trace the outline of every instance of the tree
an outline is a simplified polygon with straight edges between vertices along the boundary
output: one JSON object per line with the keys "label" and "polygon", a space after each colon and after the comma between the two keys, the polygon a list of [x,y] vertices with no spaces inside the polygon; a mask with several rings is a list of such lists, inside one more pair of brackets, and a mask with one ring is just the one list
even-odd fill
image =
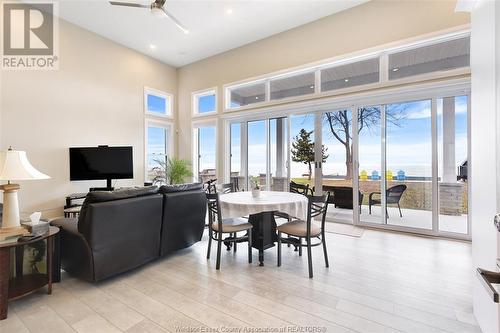
{"label": "tree", "polygon": [[[308,165],[309,172],[308,179],[311,180],[312,170],[312,163],[314,162],[315,158],[314,143],[311,139],[311,135],[313,131],[308,132],[304,129],[301,129],[298,135],[294,137],[294,141],[292,143],[292,147],[291,151],[292,155],[292,161],[302,163]],[[322,162],[325,162],[328,157],[326,154],[327,148],[324,146],[322,146]]]}
{"label": "tree", "polygon": [[[345,147],[346,179],[352,179],[352,165],[353,161],[352,148],[352,118],[350,110],[340,110],[342,111],[329,112],[325,113],[325,120],[329,127],[331,134]],[[372,129],[380,128],[381,120],[381,111],[379,107],[364,107],[359,109],[358,118],[358,134],[365,129],[371,130]],[[401,122],[405,116],[405,110],[406,108],[404,104],[400,104],[390,109],[386,110],[386,120],[388,124],[391,124],[399,127]]]}

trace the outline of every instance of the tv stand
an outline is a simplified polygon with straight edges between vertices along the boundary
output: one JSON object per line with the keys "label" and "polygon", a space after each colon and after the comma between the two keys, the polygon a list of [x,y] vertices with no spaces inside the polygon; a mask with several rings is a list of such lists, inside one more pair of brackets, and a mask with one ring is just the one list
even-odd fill
{"label": "tv stand", "polygon": [[95,191],[113,191],[114,189],[114,187],[112,185],[112,180],[113,179],[109,178],[107,179],[106,180],[106,187],[93,187],[89,189],[90,192]]}

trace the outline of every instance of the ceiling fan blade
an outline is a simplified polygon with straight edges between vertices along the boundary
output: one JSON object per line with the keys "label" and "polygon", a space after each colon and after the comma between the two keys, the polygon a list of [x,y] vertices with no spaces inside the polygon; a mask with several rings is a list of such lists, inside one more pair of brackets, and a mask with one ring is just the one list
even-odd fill
{"label": "ceiling fan blade", "polygon": [[184,33],[188,34],[189,32],[189,30],[178,20],[163,7],[161,7],[161,8],[167,17],[173,21],[179,29],[181,29]]}
{"label": "ceiling fan blade", "polygon": [[113,1],[109,1],[109,2],[111,5],[122,6],[130,7],[141,8],[150,8],[150,6],[148,5],[140,4],[136,3],[122,2]]}

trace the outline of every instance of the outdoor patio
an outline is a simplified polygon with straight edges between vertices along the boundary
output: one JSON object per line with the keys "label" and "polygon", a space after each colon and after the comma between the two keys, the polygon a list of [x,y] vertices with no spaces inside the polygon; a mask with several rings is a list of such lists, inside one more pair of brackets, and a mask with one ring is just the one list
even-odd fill
{"label": "outdoor patio", "polygon": [[[403,217],[400,218],[398,209],[393,207],[388,207],[388,215],[387,224],[422,229],[432,229],[432,211],[401,208]],[[440,231],[452,232],[462,234],[467,234],[467,215],[464,214],[457,216],[439,214],[439,227]],[[327,215],[327,221],[334,222],[347,222],[352,223],[353,219],[353,210],[329,207]],[[369,214],[369,210],[367,205],[363,205],[361,210],[360,221],[362,222],[382,224],[381,207],[377,206],[372,207],[372,215]]]}

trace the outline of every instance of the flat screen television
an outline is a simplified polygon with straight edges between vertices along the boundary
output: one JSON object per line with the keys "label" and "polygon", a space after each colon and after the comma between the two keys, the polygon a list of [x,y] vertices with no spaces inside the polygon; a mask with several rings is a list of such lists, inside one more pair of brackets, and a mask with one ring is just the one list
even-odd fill
{"label": "flat screen television", "polygon": [[111,179],[129,179],[133,178],[133,148],[129,146],[116,147],[102,146],[96,147],[87,147],[69,148],[70,162],[70,181],[89,180],[107,180],[107,187],[111,189]]}

